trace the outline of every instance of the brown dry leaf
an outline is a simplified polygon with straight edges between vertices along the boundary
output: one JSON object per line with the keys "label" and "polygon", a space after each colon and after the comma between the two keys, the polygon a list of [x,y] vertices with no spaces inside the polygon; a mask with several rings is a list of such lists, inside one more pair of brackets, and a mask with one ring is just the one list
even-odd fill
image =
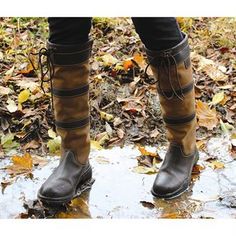
{"label": "brown dry leaf", "polygon": [[32,171],[33,164],[33,160],[31,155],[28,153],[24,154],[26,155],[20,156],[13,156],[12,159],[13,164],[9,166],[6,167],[7,170],[9,174],[14,175],[26,173],[28,173]]}
{"label": "brown dry leaf", "polygon": [[213,160],[209,162],[208,165],[210,167],[213,169],[220,169],[225,168],[224,163],[214,160]]}
{"label": "brown dry leaf", "polygon": [[226,69],[225,67],[221,65],[217,65],[213,60],[205,58],[205,57],[198,54],[194,52],[192,52],[191,55],[192,60],[195,62],[197,62],[198,68],[197,66],[197,71],[199,71],[203,72],[209,76],[212,80],[217,81],[224,81],[228,78],[226,74],[225,75]]}
{"label": "brown dry leaf", "polygon": [[18,71],[17,74],[21,74],[25,76],[30,76],[34,74],[34,69],[32,64],[30,63],[28,63],[26,67],[23,69]]}
{"label": "brown dry leaf", "polygon": [[9,180],[5,181],[2,181],[1,184],[2,190],[1,191],[3,195],[4,193],[4,192],[7,186],[8,186],[12,184],[14,180]]}
{"label": "brown dry leaf", "polygon": [[48,160],[42,157],[35,155],[32,156],[33,164],[34,166],[38,166],[42,167],[46,165],[48,162]]}
{"label": "brown dry leaf", "polygon": [[96,141],[97,141],[99,145],[103,145],[104,144],[110,139],[108,133],[106,132],[101,132],[103,133],[99,133],[96,137]]}
{"label": "brown dry leaf", "polygon": [[201,126],[205,127],[209,130],[212,130],[218,123],[218,121],[216,111],[214,108],[212,109],[205,103],[200,100],[197,100],[196,103],[196,110],[198,121],[199,126]]}
{"label": "brown dry leaf", "polygon": [[197,164],[193,166],[192,173],[194,175],[202,173],[200,172],[205,169],[205,167],[198,164]]}
{"label": "brown dry leaf", "polygon": [[141,106],[131,101],[132,102],[129,102],[122,106],[122,110],[132,112],[130,113],[134,113],[141,112],[143,109]]}
{"label": "brown dry leaf", "polygon": [[152,138],[156,138],[160,133],[157,129],[155,129],[151,131],[150,136]]}
{"label": "brown dry leaf", "polygon": [[116,133],[117,131],[117,137],[118,135],[119,139],[123,139],[123,138],[125,134],[125,132],[121,129],[117,129]]}
{"label": "brown dry leaf", "polygon": [[153,203],[145,201],[140,201],[140,203],[141,203],[143,207],[145,207],[149,209],[154,209],[155,207],[155,205]]}
{"label": "brown dry leaf", "polygon": [[34,140],[30,141],[30,142],[25,144],[23,147],[24,150],[31,149],[35,149],[39,148],[41,144],[37,141],[35,140]]}

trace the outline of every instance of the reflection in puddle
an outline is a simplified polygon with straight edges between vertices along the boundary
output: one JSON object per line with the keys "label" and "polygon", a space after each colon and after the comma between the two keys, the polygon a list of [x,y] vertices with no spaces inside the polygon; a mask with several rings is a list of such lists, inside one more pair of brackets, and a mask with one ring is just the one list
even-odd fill
{"label": "reflection in puddle", "polygon": [[[137,164],[137,158],[140,154],[136,147],[128,146],[122,148],[116,147],[106,150],[92,150],[90,157],[95,180],[91,190],[84,193],[78,198],[75,199],[67,206],[54,212],[40,213],[40,208],[35,200],[37,191],[41,185],[50,174],[53,168],[57,166],[58,162],[58,158],[49,158],[49,162],[46,166],[33,170],[33,180],[20,176],[11,184],[5,187],[4,193],[0,193],[0,218],[14,218],[18,217],[25,218],[29,217],[34,218],[49,218],[53,217],[58,218],[236,218],[236,162],[228,157],[224,169],[214,170],[205,164],[205,154],[201,152],[200,159],[200,163],[204,168],[199,175],[193,176],[193,183],[189,190],[179,198],[167,201],[160,199],[156,199],[151,195],[150,190],[156,174],[139,174],[134,172],[133,169]],[[5,174],[4,170],[0,170],[0,182],[8,181],[9,177]],[[165,150],[162,149],[157,151],[163,159]],[[2,160],[0,163],[0,168],[5,166],[8,162]],[[33,202],[30,207],[29,201]]]}

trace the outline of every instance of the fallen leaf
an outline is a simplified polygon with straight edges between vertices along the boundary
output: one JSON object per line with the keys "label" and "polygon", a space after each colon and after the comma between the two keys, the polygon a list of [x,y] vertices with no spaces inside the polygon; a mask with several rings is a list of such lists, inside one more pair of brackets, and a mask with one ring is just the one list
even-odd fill
{"label": "fallen leaf", "polygon": [[224,123],[220,118],[220,126],[222,130],[226,135],[227,133],[228,135],[229,131],[234,129],[234,126],[233,126],[227,122]]}
{"label": "fallen leaf", "polygon": [[22,89],[28,89],[33,93],[37,88],[38,90],[39,85],[38,83],[25,78],[26,79],[22,80],[16,81],[16,84]]}
{"label": "fallen leaf", "polygon": [[38,149],[39,148],[41,144],[37,141],[35,140],[31,140],[30,142],[26,143],[23,147],[24,150],[31,149]]}
{"label": "fallen leaf", "polygon": [[54,129],[49,129],[48,132],[48,136],[53,139],[56,138],[57,134],[52,130]]}
{"label": "fallen leaf", "polygon": [[110,66],[117,63],[119,61],[117,59],[110,54],[105,54],[107,55],[103,55],[101,58],[101,59],[103,62],[104,66]]}
{"label": "fallen leaf", "polygon": [[11,185],[13,182],[13,180],[9,181],[10,180],[6,181],[2,181],[1,184],[2,190],[2,194],[4,194],[4,192],[7,186]]}
{"label": "fallen leaf", "polygon": [[15,66],[13,66],[7,71],[6,71],[5,75],[10,76],[12,76],[13,72],[14,72]]}
{"label": "fallen leaf", "polygon": [[96,136],[96,141],[101,145],[106,144],[104,143],[110,139],[108,133],[107,132],[103,132],[99,134]]}
{"label": "fallen leaf", "polygon": [[216,111],[214,108],[212,109],[205,103],[200,100],[197,100],[196,103],[196,110],[198,121],[199,126],[201,126],[205,127],[209,130],[212,130],[218,123],[218,121]]}
{"label": "fallen leaf", "polygon": [[45,158],[35,155],[32,156],[33,164],[34,166],[38,166],[42,167],[46,165],[48,162],[49,161]]}
{"label": "fallen leaf", "polygon": [[8,87],[0,86],[0,95],[7,95],[13,92],[12,91],[9,87]]}
{"label": "fallen leaf", "polygon": [[224,91],[220,92],[214,95],[212,99],[212,102],[209,104],[214,105],[215,105],[221,102],[222,102],[222,101],[224,98],[224,92],[222,92]]}
{"label": "fallen leaf", "polygon": [[197,164],[193,166],[192,173],[193,175],[200,174],[202,171],[203,169],[204,171],[205,167],[201,165]]}
{"label": "fallen leaf", "polygon": [[1,137],[1,145],[4,150],[8,151],[15,148],[19,147],[19,142],[18,144],[15,140],[14,142],[14,134],[10,133],[9,134],[3,135]]}
{"label": "fallen leaf", "polygon": [[154,209],[155,207],[155,205],[153,203],[145,201],[140,201],[140,203],[141,203],[143,207],[145,207],[149,209]]}
{"label": "fallen leaf", "polygon": [[117,135],[120,139],[124,139],[123,138],[125,134],[125,132],[121,129],[117,129],[116,133],[117,131]]}
{"label": "fallen leaf", "polygon": [[138,146],[138,149],[142,155],[147,156],[155,157],[159,156],[158,153],[154,152],[156,153],[148,151],[144,148],[146,147],[140,146]]}
{"label": "fallen leaf", "polygon": [[25,174],[31,173],[33,165],[33,161],[31,155],[28,153],[27,153],[22,156],[13,156],[11,159],[13,163],[12,165],[6,167],[7,170],[10,175],[14,175]]}
{"label": "fallen leaf", "polygon": [[102,111],[100,111],[101,120],[102,119],[103,119],[107,121],[112,121],[114,118],[115,117],[111,114],[106,113]]}
{"label": "fallen leaf", "polygon": [[213,160],[209,162],[208,165],[210,167],[213,169],[221,169],[225,167],[224,164],[224,163],[214,160]]}
{"label": "fallen leaf", "polygon": [[155,138],[159,136],[160,135],[160,131],[159,133],[158,129],[155,129],[151,131],[150,136],[151,138]]}
{"label": "fallen leaf", "polygon": [[15,102],[13,102],[15,101],[9,98],[8,99],[7,101],[8,105],[6,107],[10,113],[12,113],[16,112],[18,108]]}
{"label": "fallen leaf", "polygon": [[60,152],[61,142],[61,138],[62,137],[59,136],[55,137],[55,138],[48,141],[47,144],[48,149],[49,147],[49,152],[52,153],[56,154]]}
{"label": "fallen leaf", "polygon": [[131,59],[127,59],[129,60],[125,60],[123,63],[124,70],[126,70],[126,71],[132,68],[133,68],[133,63]]}
{"label": "fallen leaf", "polygon": [[153,174],[157,173],[157,169],[153,167],[139,166],[135,166],[137,167],[134,167],[132,171],[139,174]]}
{"label": "fallen leaf", "polygon": [[28,153],[27,153],[23,156],[13,156],[12,159],[13,165],[18,166],[24,169],[28,169],[31,170],[33,166],[32,156]]}
{"label": "fallen leaf", "polygon": [[145,64],[145,61],[143,55],[138,53],[135,53],[133,58],[137,64],[141,66],[142,68],[143,64]]}
{"label": "fallen leaf", "polygon": [[30,95],[30,94],[29,90],[23,90],[23,92],[22,90],[18,96],[18,102],[21,104],[28,100]]}
{"label": "fallen leaf", "polygon": [[104,149],[103,148],[99,143],[98,141],[92,140],[90,141],[91,149],[100,150]]}
{"label": "fallen leaf", "polygon": [[206,140],[200,140],[196,142],[196,145],[198,150],[202,150],[205,146],[206,144]]}

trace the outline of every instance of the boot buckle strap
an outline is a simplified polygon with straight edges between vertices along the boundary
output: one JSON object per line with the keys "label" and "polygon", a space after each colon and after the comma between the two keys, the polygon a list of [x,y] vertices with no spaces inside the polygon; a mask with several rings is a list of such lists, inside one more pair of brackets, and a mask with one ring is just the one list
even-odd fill
{"label": "boot buckle strap", "polygon": [[79,120],[67,122],[61,121],[55,121],[55,124],[57,128],[66,129],[74,129],[81,128],[89,124],[90,122],[90,117],[86,117],[86,118]]}
{"label": "boot buckle strap", "polygon": [[81,96],[87,93],[88,93],[89,89],[89,84],[86,84],[86,85],[73,89],[64,89],[52,88],[52,94],[56,97],[61,97],[65,98],[70,97],[74,97]]}
{"label": "boot buckle strap", "polygon": [[195,119],[196,114],[194,111],[194,113],[188,116],[178,118],[168,117],[163,117],[164,122],[171,125],[177,125],[184,124],[190,122]]}

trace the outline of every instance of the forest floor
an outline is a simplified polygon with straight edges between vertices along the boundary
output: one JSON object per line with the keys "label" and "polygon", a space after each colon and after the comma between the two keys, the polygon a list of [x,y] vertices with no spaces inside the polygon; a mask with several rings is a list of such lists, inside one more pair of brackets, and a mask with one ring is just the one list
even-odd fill
{"label": "forest floor", "polygon": [[188,34],[195,82],[197,119],[197,145],[200,151],[200,160],[193,172],[193,183],[190,189],[179,199],[168,201],[153,199],[150,193],[152,182],[161,163],[167,142],[156,90],[156,81],[149,70],[147,78],[144,74],[144,70],[147,65],[142,43],[135,32],[130,18],[94,18],[91,34],[94,40],[93,53],[91,60],[90,93],[91,115],[91,143],[92,151],[90,157],[94,170],[95,181],[90,192],[73,201],[67,208],[54,212],[49,212],[39,206],[35,200],[38,188],[50,173],[51,169],[57,165],[60,146],[60,140],[55,131],[50,100],[50,84],[44,83],[45,94],[41,89],[39,71],[34,69],[37,65],[37,58],[31,56],[34,68],[28,59],[28,54],[38,52],[45,44],[48,33],[47,19],[43,18],[0,18],[0,173],[0,218],[42,218],[47,217],[70,218],[219,218],[236,218],[236,175],[234,169],[236,165],[236,132],[235,128],[236,114],[236,18],[178,18],[181,29]]}

